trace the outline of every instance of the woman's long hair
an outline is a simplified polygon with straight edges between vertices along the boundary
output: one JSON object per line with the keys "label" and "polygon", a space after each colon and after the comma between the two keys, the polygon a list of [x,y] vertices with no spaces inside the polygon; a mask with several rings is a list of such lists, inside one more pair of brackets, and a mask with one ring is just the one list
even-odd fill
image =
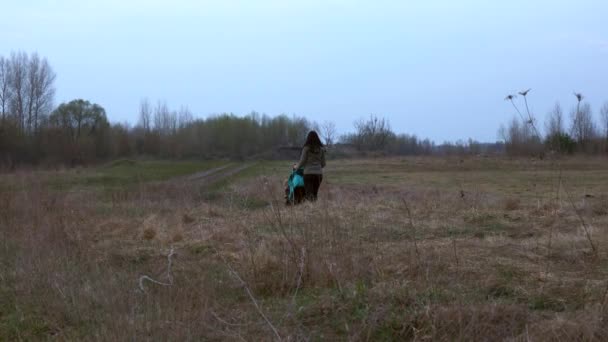
{"label": "woman's long hair", "polygon": [[321,141],[316,131],[313,130],[308,133],[304,147],[308,146],[310,148],[316,150],[321,148],[325,146],[324,145]]}

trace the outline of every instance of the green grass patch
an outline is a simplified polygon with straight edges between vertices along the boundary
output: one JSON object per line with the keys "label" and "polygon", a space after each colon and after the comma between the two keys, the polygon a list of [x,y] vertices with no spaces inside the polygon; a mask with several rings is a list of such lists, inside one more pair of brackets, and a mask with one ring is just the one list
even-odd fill
{"label": "green grass patch", "polygon": [[553,296],[546,294],[542,293],[538,295],[530,298],[528,305],[531,310],[540,310],[547,311],[562,312],[566,310],[566,303],[562,300]]}
{"label": "green grass patch", "polygon": [[291,163],[287,161],[257,161],[259,162],[254,162],[247,168],[235,174],[225,178],[207,187],[209,192],[222,191],[228,186],[253,178],[263,176],[284,176],[286,179],[289,175]]}
{"label": "green grass patch", "polygon": [[65,174],[62,174],[50,180],[50,185],[57,189],[69,189],[75,187],[98,188],[131,187],[142,183],[167,180],[176,177],[183,176],[203,171],[226,164],[226,162],[220,160],[208,161],[133,161],[120,160],[92,169],[83,169],[73,170]]}
{"label": "green grass patch", "polygon": [[498,235],[504,232],[508,227],[500,222],[493,222],[480,225],[474,225],[470,224],[456,227],[452,226],[445,228],[446,235],[449,237],[468,237],[483,238],[487,236]]}
{"label": "green grass patch", "polygon": [[212,256],[214,253],[213,247],[210,245],[206,243],[197,243],[190,246],[189,247],[190,252],[196,255],[201,256]]}

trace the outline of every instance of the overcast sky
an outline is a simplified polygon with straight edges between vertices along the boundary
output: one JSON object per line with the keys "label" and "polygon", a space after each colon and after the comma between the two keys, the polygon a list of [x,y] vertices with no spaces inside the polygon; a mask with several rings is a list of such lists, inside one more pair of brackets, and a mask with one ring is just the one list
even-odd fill
{"label": "overcast sky", "polygon": [[576,103],[572,91],[583,92],[597,114],[600,105],[608,99],[608,0],[563,1],[559,0],[466,1],[450,0],[405,1],[308,0],[304,1],[274,0],[163,1],[157,0],[5,0],[0,8],[0,55],[8,56],[11,51],[37,52],[47,58],[57,74],[57,103],[82,98],[103,105],[111,121],[136,123],[139,101],[146,96],[152,101],[165,100],[171,108],[187,105],[198,118],[228,111],[242,116],[253,110],[274,116],[281,113],[301,115],[315,121],[333,120],[341,133],[352,130],[353,122],[372,113],[388,118],[395,132],[413,133],[438,141],[472,138],[483,141],[495,141],[499,124],[506,122],[515,114],[503,97],[519,90],[533,88],[529,97],[534,113],[542,119],[557,100],[567,110]]}

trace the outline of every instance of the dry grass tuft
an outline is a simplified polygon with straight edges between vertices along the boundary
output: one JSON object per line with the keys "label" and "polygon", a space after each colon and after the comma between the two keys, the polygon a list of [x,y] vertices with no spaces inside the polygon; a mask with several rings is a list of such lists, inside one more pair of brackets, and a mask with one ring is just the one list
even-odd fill
{"label": "dry grass tuft", "polygon": [[182,222],[185,224],[189,224],[195,222],[195,219],[189,215],[187,214],[183,214],[182,218]]}
{"label": "dry grass tuft", "polygon": [[608,195],[601,195],[596,199],[592,201],[591,208],[592,214],[598,216],[604,216],[608,215]]}
{"label": "dry grass tuft", "polygon": [[521,200],[518,198],[509,198],[505,200],[504,205],[504,210],[509,211],[513,211],[519,209],[521,204]]}
{"label": "dry grass tuft", "polygon": [[184,237],[182,233],[180,232],[175,232],[172,237],[171,240],[173,242],[179,242],[184,240]]}
{"label": "dry grass tuft", "polygon": [[156,236],[157,234],[155,229],[153,228],[145,228],[143,232],[143,238],[146,240],[153,240]]}

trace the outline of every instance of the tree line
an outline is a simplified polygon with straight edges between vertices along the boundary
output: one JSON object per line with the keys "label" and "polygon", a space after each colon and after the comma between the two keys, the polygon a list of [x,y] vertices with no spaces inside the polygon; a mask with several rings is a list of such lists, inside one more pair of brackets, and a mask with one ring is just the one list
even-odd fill
{"label": "tree line", "polygon": [[542,127],[533,113],[530,112],[527,103],[528,91],[518,93],[523,100],[524,105],[517,105],[515,95],[510,95],[506,98],[514,107],[516,114],[506,125],[501,125],[498,132],[499,138],[504,141],[506,152],[510,155],[535,155],[548,153],[571,154],[576,153],[593,154],[608,153],[608,101],[599,108],[599,116],[596,118],[590,104],[584,100],[584,96],[579,93],[573,93],[576,103],[569,109],[569,116],[565,115],[562,106],[558,101],[547,113]]}
{"label": "tree line", "polygon": [[[142,100],[139,110],[139,122],[134,126],[124,123],[109,123],[105,109],[100,105],[80,98],[54,107],[55,83],[56,75],[46,58],[41,58],[37,53],[13,52],[8,57],[0,56],[0,166],[9,168],[21,163],[35,164],[39,163],[76,165],[96,162],[118,157],[144,156],[168,158],[244,158],[257,155],[281,145],[297,145],[302,143],[308,130],[319,126],[301,117],[281,115],[273,118],[254,112],[243,117],[232,114],[222,114],[203,119],[195,119],[187,107],[172,111],[163,101],[153,105],[149,100]],[[328,140],[334,139],[336,127],[329,123],[324,123]]]}
{"label": "tree line", "polygon": [[56,75],[47,60],[35,53],[13,52],[8,57],[0,56],[0,166],[11,167],[20,163],[80,165],[121,157],[146,156],[157,158],[231,158],[272,157],[277,148],[301,146],[309,130],[317,130],[328,145],[349,148],[361,153],[370,152],[388,154],[431,154],[436,148],[435,144],[427,139],[422,140],[413,135],[394,134],[387,119],[371,116],[369,120],[361,120],[355,123],[356,132],[339,137],[334,123],[330,121],[320,123],[312,122],[303,117],[282,115],[273,117],[255,112],[242,116],[226,113],[197,119],[186,106],[173,110],[164,102],[153,103],[145,98],[140,102],[137,125],[109,122],[105,109],[100,105],[79,98],[54,107],[55,83]]}
{"label": "tree line", "polygon": [[55,74],[45,57],[41,59],[36,53],[29,55],[23,52],[13,52],[8,57],[0,56],[0,145],[2,153],[0,157],[5,160],[8,158],[28,160],[39,158],[43,144],[43,131],[47,123],[48,115],[53,108]]}
{"label": "tree line", "polygon": [[335,124],[329,120],[319,124],[303,117],[282,115],[273,117],[255,112],[242,116],[226,113],[197,119],[188,108],[183,106],[176,110],[161,101],[154,103],[146,99],[140,102],[137,123],[133,126],[127,123],[110,123],[103,106],[79,98],[55,107],[54,102],[56,74],[46,59],[35,53],[13,52],[8,57],[0,56],[0,167],[9,167],[22,163],[36,164],[40,163],[74,165],[93,163],[119,157],[147,156],[157,158],[272,158],[280,147],[300,147],[308,131],[315,129],[337,155],[384,155],[406,155],[506,153],[513,155],[527,155],[551,151],[562,153],[608,153],[608,102],[601,109],[598,123],[593,118],[591,106],[577,93],[577,103],[570,112],[569,120],[565,118],[562,107],[558,104],[548,113],[543,136],[535,119],[528,109],[526,93],[520,93],[526,105],[525,112],[515,101],[515,95],[507,97],[518,114],[505,126],[500,126],[499,135],[503,142],[485,144],[471,140],[440,144],[408,134],[398,134],[392,130],[388,119],[374,115],[354,122],[354,132],[338,136]]}

